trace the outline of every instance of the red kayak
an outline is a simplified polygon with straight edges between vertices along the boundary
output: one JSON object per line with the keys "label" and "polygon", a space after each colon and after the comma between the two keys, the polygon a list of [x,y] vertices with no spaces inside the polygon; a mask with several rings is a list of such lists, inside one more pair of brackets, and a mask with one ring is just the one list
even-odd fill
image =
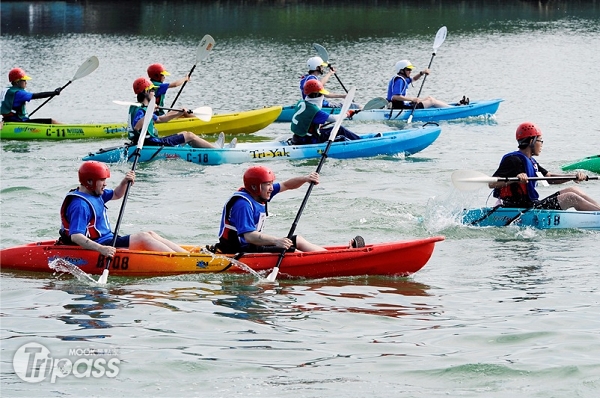
{"label": "red kayak", "polygon": [[[407,276],[421,269],[431,257],[435,243],[444,240],[443,235],[422,239],[371,244],[361,248],[348,248],[344,246],[327,247],[327,251],[287,253],[280,266],[279,278],[319,278],[370,275]],[[200,246],[182,246],[191,253],[165,253],[119,249],[110,264],[110,276],[143,277],[198,273],[249,273],[243,267],[233,264],[230,257],[204,252]],[[58,244],[54,241],[43,241],[0,250],[0,264],[3,270],[14,270],[34,272],[55,272],[48,265],[55,260],[60,259],[71,263],[89,275],[101,275],[107,260],[97,252],[76,246]],[[244,254],[238,261],[242,262],[252,269],[264,275],[271,271],[277,262],[279,254],[275,253]]]}

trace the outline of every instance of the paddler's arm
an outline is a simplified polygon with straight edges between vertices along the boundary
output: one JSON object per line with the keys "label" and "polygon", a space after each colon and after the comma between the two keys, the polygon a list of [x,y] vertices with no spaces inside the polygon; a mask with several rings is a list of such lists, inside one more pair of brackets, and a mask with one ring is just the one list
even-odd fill
{"label": "paddler's arm", "polygon": [[[562,179],[556,180],[548,180],[549,185],[550,184],[562,184],[571,181],[573,181],[572,175],[556,174],[548,172],[545,177],[563,177],[564,175],[565,179],[563,181]],[[579,171],[575,173],[575,177],[576,175],[575,182],[578,183],[581,181],[585,181],[589,178],[588,177],[585,173]]]}
{"label": "paddler's arm", "polygon": [[292,178],[280,184],[280,192],[282,192],[291,189],[296,189],[300,187],[305,183],[314,182],[316,186],[319,182],[319,174],[315,172],[311,172],[309,175],[297,177]]}
{"label": "paddler's arm", "polygon": [[[492,189],[496,188],[500,188],[516,183],[514,182],[525,184],[530,179],[527,177],[527,173],[519,173],[521,174],[517,174],[517,179],[518,177],[519,181],[501,181],[491,182],[487,185]],[[500,177],[494,176],[497,178],[502,178],[504,177]]]}
{"label": "paddler's arm", "polygon": [[72,242],[86,249],[93,250],[97,251],[106,257],[111,257],[111,258],[115,255],[116,251],[116,247],[102,245],[93,241],[84,235],[79,233],[77,233],[70,236]]}
{"label": "paddler's arm", "polygon": [[169,88],[172,88],[180,86],[184,83],[190,80],[190,79],[189,75],[187,75],[182,78],[175,81],[169,83]]}
{"label": "paddler's arm", "polygon": [[[513,183],[527,183],[528,181],[528,177],[526,173],[521,173],[516,176],[518,179],[519,177],[519,181],[502,181],[492,182],[488,184],[489,188],[492,189],[504,187],[509,185]],[[502,177],[497,177],[496,175],[496,178],[504,178]]]}
{"label": "paddler's arm", "polygon": [[284,249],[288,249],[292,246],[293,242],[286,237],[282,238],[279,238],[256,231],[248,232],[243,235],[245,240],[249,243],[259,246],[275,246]]}
{"label": "paddler's arm", "polygon": [[114,188],[113,196],[111,200],[115,200],[119,199],[123,197],[126,191],[127,185],[127,184],[130,180],[132,184],[133,185],[135,178],[135,173],[133,170],[129,170],[131,171],[128,171],[123,179],[118,186]]}

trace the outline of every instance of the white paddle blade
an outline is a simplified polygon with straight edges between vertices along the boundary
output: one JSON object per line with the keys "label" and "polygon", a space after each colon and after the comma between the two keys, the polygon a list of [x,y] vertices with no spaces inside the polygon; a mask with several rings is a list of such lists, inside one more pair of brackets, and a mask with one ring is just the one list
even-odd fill
{"label": "white paddle blade", "polygon": [[153,118],[154,110],[155,112],[156,103],[153,96],[152,96],[149,104],[146,110],[146,115],[145,113],[143,125],[140,135],[138,139],[137,148],[140,152],[143,147],[145,139],[149,126],[150,122]]}
{"label": "white paddle blade", "polygon": [[213,113],[212,108],[207,106],[203,106],[205,107],[200,107],[193,110],[193,115],[200,120],[205,122],[209,122],[211,120]]}
{"label": "white paddle blade", "polygon": [[126,101],[114,100],[112,102],[118,105],[126,106],[130,106],[139,105],[139,104],[131,102]]}
{"label": "white paddle blade", "polygon": [[279,267],[275,267],[267,277],[266,279],[267,281],[272,283],[275,282],[278,275]]}
{"label": "white paddle blade", "polygon": [[97,69],[99,65],[99,61],[97,57],[96,56],[92,56],[81,65],[75,74],[71,81],[74,81],[80,78],[84,77],[88,75]]}
{"label": "white paddle blade", "polygon": [[327,50],[322,46],[316,43],[313,43],[313,47],[317,53],[320,58],[324,60],[323,61],[327,63],[329,59],[329,56]]}
{"label": "white paddle blade", "polygon": [[197,63],[207,58],[215,44],[213,37],[207,34],[202,39],[199,45],[197,50],[196,59]]}
{"label": "white paddle blade", "polygon": [[343,105],[338,118],[335,123],[330,133],[328,141],[334,141],[335,138],[340,127],[342,122],[346,116],[347,113],[353,101],[356,89],[355,87],[352,87],[346,95]]}
{"label": "white paddle blade", "polygon": [[103,271],[103,272],[99,278],[97,283],[100,284],[104,285],[107,283],[109,271],[105,268]]}
{"label": "white paddle blade", "polygon": [[477,171],[469,170],[458,170],[453,172],[451,177],[453,185],[458,189],[464,191],[468,191],[480,189],[483,185],[498,181],[498,178],[494,177],[490,177],[484,174]]}
{"label": "white paddle blade", "polygon": [[445,41],[447,33],[447,29],[445,25],[438,30],[438,31],[435,38],[433,48],[434,52],[438,51],[437,50],[441,45]]}

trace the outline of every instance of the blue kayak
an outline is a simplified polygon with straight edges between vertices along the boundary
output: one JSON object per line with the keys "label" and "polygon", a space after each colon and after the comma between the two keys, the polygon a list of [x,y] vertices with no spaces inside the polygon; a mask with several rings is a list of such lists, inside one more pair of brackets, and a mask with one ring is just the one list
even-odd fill
{"label": "blue kayak", "polygon": [[483,208],[464,210],[462,216],[462,223],[468,225],[482,227],[499,227],[513,225],[511,226],[529,227],[541,229],[558,229],[575,228],[589,230],[600,230],[600,211],[551,210],[541,209],[504,208],[502,207],[494,208],[487,207]]}
{"label": "blue kayak", "polygon": [[[236,164],[250,162],[259,162],[277,160],[291,160],[319,158],[326,147],[327,143],[303,145],[293,145],[286,141],[270,141],[255,143],[238,143],[235,148],[193,148],[188,145],[175,147],[143,146],[139,162],[163,159],[181,159],[203,165]],[[383,155],[394,155],[399,154],[410,155],[423,150],[433,143],[441,133],[441,129],[438,125],[380,133],[362,134],[360,140],[333,142],[330,147],[327,157],[342,159]],[[136,146],[124,145],[110,148],[102,149],[83,158],[83,160],[94,160],[109,163],[132,161]]]}
{"label": "blue kayak", "polygon": [[[453,106],[446,108],[415,109],[412,120],[418,122],[432,122],[495,114],[498,109],[502,99],[491,99],[493,100],[473,101],[468,105],[464,105],[452,104]],[[411,110],[372,109],[359,112],[352,117],[351,120],[362,121],[406,121],[411,113]],[[295,106],[285,106],[275,122],[291,122],[294,112]],[[323,108],[322,110],[329,113],[338,114],[341,108]]]}

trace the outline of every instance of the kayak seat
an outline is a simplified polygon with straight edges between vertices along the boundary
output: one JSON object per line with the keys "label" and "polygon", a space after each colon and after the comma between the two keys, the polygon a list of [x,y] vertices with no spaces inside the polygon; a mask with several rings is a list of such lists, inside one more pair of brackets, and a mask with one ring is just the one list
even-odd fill
{"label": "kayak seat", "polygon": [[363,237],[359,235],[357,235],[352,241],[352,247],[355,248],[361,248],[365,247],[365,242]]}

